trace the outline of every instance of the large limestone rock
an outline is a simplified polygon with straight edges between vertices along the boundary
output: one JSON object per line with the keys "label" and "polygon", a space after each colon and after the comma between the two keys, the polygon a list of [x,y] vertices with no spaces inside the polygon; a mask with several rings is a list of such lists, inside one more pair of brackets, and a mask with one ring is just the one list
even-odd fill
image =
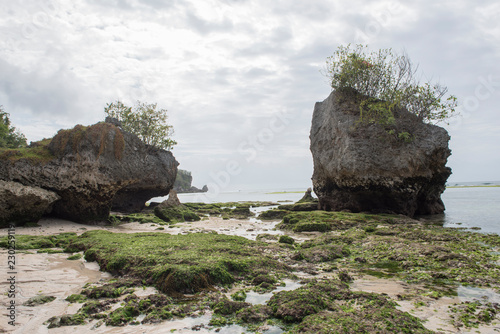
{"label": "large limestone rock", "polygon": [[39,152],[46,150],[39,159],[19,158],[0,159],[0,180],[14,180],[28,186],[35,186],[52,190],[62,198],[54,204],[53,215],[79,222],[101,221],[107,219],[112,206],[125,210],[141,210],[149,198],[167,195],[172,187],[176,176],[178,163],[170,152],[144,144],[138,137],[110,123],[100,123],[87,127],[79,125],[70,130],[62,130],[44,147],[38,147]]}
{"label": "large limestone rock", "polygon": [[355,212],[367,211],[376,212],[392,212],[412,216],[422,214],[435,214],[444,212],[444,205],[440,198],[441,193],[445,190],[445,183],[452,170],[445,166],[451,152],[448,146],[449,137],[445,129],[418,121],[415,116],[404,110],[396,111],[396,130],[406,131],[414,135],[414,140],[406,142],[390,134],[378,124],[359,125],[359,96],[355,93],[348,98],[334,91],[325,101],[316,103],[314,110],[310,138],[314,164],[313,183],[314,190],[318,197],[320,210],[349,210]]}
{"label": "large limestone rock", "polygon": [[36,222],[46,213],[51,212],[53,203],[61,198],[56,193],[36,187],[24,186],[17,182],[6,182],[0,180],[0,227],[7,227],[10,223],[21,224],[29,222]]}

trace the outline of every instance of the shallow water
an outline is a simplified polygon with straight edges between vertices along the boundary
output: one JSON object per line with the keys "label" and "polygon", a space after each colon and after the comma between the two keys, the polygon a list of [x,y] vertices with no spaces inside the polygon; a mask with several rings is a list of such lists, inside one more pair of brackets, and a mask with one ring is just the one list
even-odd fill
{"label": "shallow water", "polygon": [[[424,217],[447,227],[465,228],[469,229],[474,227],[479,228],[481,232],[488,233],[495,233],[500,234],[500,187],[471,187],[475,183],[466,183],[468,187],[460,188],[447,188],[441,196],[446,208],[445,213],[441,215],[428,216]],[[224,192],[210,195],[204,194],[179,194],[180,202],[221,202],[244,201],[263,201],[280,202],[289,201],[294,202],[301,199],[306,189],[295,189],[286,189],[290,192],[279,193],[268,190],[256,191],[246,191]],[[490,182],[493,184],[500,184],[500,182]]]}
{"label": "shallow water", "polygon": [[479,288],[466,286],[459,286],[457,289],[458,298],[463,302],[476,300],[483,301],[487,301],[493,303],[500,303],[500,294],[490,289]]}
{"label": "shallow water", "polygon": [[445,215],[442,218],[445,226],[452,227],[459,227],[468,228],[479,227],[481,232],[490,233],[495,233],[500,234],[500,187],[469,187],[465,188],[447,188],[442,197],[446,207]]}
{"label": "shallow water", "polygon": [[253,304],[263,304],[267,303],[275,293],[282,291],[287,291],[294,290],[304,285],[296,281],[290,280],[284,280],[285,286],[280,286],[271,292],[260,294],[256,292],[252,291],[247,292],[247,297],[245,302]]}

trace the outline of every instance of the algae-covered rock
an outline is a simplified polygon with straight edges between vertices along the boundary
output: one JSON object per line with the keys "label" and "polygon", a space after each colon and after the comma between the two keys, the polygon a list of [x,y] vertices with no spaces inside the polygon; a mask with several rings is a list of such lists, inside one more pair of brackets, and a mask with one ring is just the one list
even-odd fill
{"label": "algae-covered rock", "polygon": [[159,206],[154,208],[154,214],[161,219],[166,222],[172,223],[190,221],[198,221],[201,219],[197,214],[190,210],[186,207],[169,207],[165,208]]}
{"label": "algae-covered rock", "polygon": [[263,212],[259,214],[258,218],[262,220],[280,220],[290,212],[287,210],[276,209],[272,209]]}
{"label": "algae-covered rock", "polygon": [[356,214],[344,212],[337,212],[321,211],[304,212],[289,212],[283,219],[282,223],[278,225],[279,228],[296,232],[316,231],[321,232],[325,232],[333,230],[344,230],[359,225],[369,225],[375,222],[378,223],[388,223],[392,224],[398,221],[399,217],[391,215]]}
{"label": "algae-covered rock", "polygon": [[33,307],[31,306],[36,306],[44,304],[49,303],[56,299],[56,297],[52,296],[41,295],[37,295],[37,296],[31,298],[22,305],[27,306]]}
{"label": "algae-covered rock", "polygon": [[281,237],[280,235],[278,242],[280,243],[289,244],[291,245],[295,243],[295,240],[291,237],[286,235],[282,235]]}
{"label": "algae-covered rock", "polygon": [[48,326],[49,329],[54,328],[56,328],[64,326],[72,326],[81,325],[85,324],[85,316],[81,314],[74,314],[70,315],[64,315],[50,318],[47,322]]}
{"label": "algae-covered rock", "polygon": [[224,315],[228,315],[233,314],[242,309],[251,306],[251,304],[243,302],[244,301],[233,301],[223,298],[218,301],[214,302],[212,306],[214,313]]}
{"label": "algae-covered rock", "polygon": [[298,201],[295,203],[303,203],[318,202],[317,199],[312,196],[312,189],[310,188],[308,188],[305,193],[303,197]]}
{"label": "algae-covered rock", "polygon": [[189,208],[197,213],[197,214],[202,215],[219,216],[225,219],[245,219],[254,215],[255,214],[249,210],[253,206],[261,206],[272,205],[275,203],[263,202],[229,202],[225,203],[185,203],[184,206]]}
{"label": "algae-covered rock", "polygon": [[304,286],[292,291],[282,291],[275,294],[268,303],[274,316],[282,319],[287,323],[300,323],[289,332],[293,333],[384,333],[433,333],[423,326],[421,320],[409,314],[396,309],[396,304],[383,295],[373,293],[355,292],[350,291],[347,285],[339,281],[326,280],[322,281],[313,281]]}
{"label": "algae-covered rock", "polygon": [[156,216],[166,222],[172,223],[190,221],[199,221],[201,218],[194,212],[188,207],[182,204],[178,198],[176,191],[172,189],[170,190],[168,199],[156,206],[153,211]]}
{"label": "algae-covered rock", "polygon": [[[116,274],[125,275],[141,280],[163,292],[173,294],[198,292],[216,285],[225,285],[233,283],[237,278],[250,280],[254,277],[256,272],[284,272],[289,266],[276,259],[283,250],[258,242],[235,236],[220,235],[213,233],[195,233],[184,235],[172,235],[164,233],[113,233],[106,231],[87,231],[72,242],[71,247],[84,252],[86,261],[97,261],[103,270]],[[111,293],[113,297],[116,289],[105,289]]]}
{"label": "algae-covered rock", "polygon": [[257,304],[259,305],[253,305],[250,307],[242,309],[236,313],[237,318],[246,323],[250,323],[250,324],[262,322],[269,318],[272,314],[272,310],[269,306],[265,305]]}

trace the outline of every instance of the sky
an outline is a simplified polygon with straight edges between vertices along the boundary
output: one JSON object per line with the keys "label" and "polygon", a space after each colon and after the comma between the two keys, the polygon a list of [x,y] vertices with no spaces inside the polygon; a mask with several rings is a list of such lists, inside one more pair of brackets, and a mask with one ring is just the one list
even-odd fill
{"label": "sky", "polygon": [[372,50],[390,48],[399,53],[404,51],[419,68],[423,79],[445,85],[459,100],[460,116],[452,119],[449,125],[442,124],[450,133],[452,154],[447,163],[454,170],[449,182],[500,181],[500,115],[498,111],[500,98],[500,4],[497,0],[469,1],[415,1],[265,0],[116,0],[102,1],[23,0],[2,2],[0,10],[0,104],[11,116],[12,123],[31,141],[52,137],[60,128],[71,128],[77,124],[89,125],[103,120],[105,104],[118,100],[132,106],[138,101],[158,104],[158,108],[167,109],[177,145],[172,151],[182,168],[192,172],[194,186],[208,184],[212,191],[305,188],[310,186],[313,166],[309,145],[309,132],[315,103],[326,99],[331,91],[325,72],[326,59],[342,44],[365,44]]}

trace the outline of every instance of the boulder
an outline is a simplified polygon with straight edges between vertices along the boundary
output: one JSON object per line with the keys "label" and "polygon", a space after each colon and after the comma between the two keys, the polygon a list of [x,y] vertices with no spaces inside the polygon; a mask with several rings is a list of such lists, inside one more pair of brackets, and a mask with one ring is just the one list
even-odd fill
{"label": "boulder", "polygon": [[180,201],[175,190],[170,190],[168,199],[159,204],[160,205],[155,206],[153,211],[155,215],[166,222],[174,223],[178,222],[191,221],[199,221],[201,218],[193,211],[189,208],[183,205]]}
{"label": "boulder", "polygon": [[78,222],[96,222],[106,220],[111,208],[122,211],[138,211],[144,207],[147,200],[154,197],[167,195],[174,184],[178,163],[170,152],[145,144],[135,135],[127,132],[112,123],[98,123],[87,127],[79,125],[70,130],[61,130],[50,140],[46,140],[31,147],[36,156],[25,157],[12,151],[0,156],[0,179],[16,181],[24,185],[40,187],[57,193],[61,198],[54,206],[53,215]]}
{"label": "boulder", "polygon": [[36,222],[45,214],[50,212],[54,203],[61,198],[56,193],[43,189],[37,187],[25,186],[17,182],[8,182],[0,180],[0,227],[7,227],[9,223],[22,224],[30,222]]}
{"label": "boulder", "polygon": [[[414,115],[405,110],[395,110],[395,123],[392,132],[379,124],[360,124],[359,119],[361,97],[356,92],[349,96],[333,91],[325,101],[316,103],[314,110],[310,135],[310,148],[313,156],[314,170],[312,179],[314,191],[318,197],[320,209],[337,211],[346,210],[354,212],[368,211],[373,212],[390,212],[411,216],[425,214],[435,214],[444,212],[444,205],[440,197],[445,188],[446,181],[452,170],[445,165],[451,152],[448,146],[449,136],[446,130],[440,127],[422,122]],[[397,139],[397,131],[411,133],[410,140]]]}

